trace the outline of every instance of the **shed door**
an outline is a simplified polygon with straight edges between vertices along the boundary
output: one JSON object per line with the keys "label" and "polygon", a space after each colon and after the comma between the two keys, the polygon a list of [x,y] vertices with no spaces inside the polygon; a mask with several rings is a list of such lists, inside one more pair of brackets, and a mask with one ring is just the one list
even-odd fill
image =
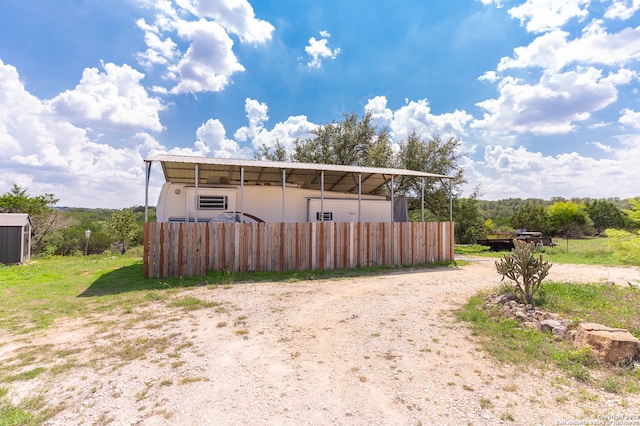
{"label": "shed door", "polygon": [[21,262],[22,238],[22,227],[0,227],[0,263],[5,263],[5,264]]}

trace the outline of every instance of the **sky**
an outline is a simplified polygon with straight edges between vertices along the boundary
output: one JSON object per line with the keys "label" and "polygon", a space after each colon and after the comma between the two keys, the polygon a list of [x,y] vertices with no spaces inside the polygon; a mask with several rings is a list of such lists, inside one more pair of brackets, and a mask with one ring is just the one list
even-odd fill
{"label": "sky", "polygon": [[[458,137],[465,156],[461,163],[468,181],[459,196],[468,196],[478,186],[482,199],[576,197],[639,197],[640,193],[640,0],[472,0],[375,2],[360,0],[57,0],[53,2],[4,0],[0,20],[0,193],[7,193],[15,182],[33,196],[52,192],[64,207],[119,208],[145,205],[145,159],[160,153],[250,159],[261,145],[272,146],[277,140],[290,148],[296,138],[311,138],[316,127],[343,120],[344,114],[371,112],[375,125],[388,128],[394,144],[401,144],[412,130],[425,139]],[[153,164],[149,203],[154,206],[163,178],[159,164]]]}

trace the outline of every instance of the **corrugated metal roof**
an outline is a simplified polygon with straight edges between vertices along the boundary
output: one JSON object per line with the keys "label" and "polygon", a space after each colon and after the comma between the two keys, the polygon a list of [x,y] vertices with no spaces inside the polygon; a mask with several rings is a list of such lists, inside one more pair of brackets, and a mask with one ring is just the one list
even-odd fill
{"label": "corrugated metal roof", "polygon": [[0,213],[0,226],[21,227],[28,223],[29,223],[29,219],[28,214],[18,213]]}
{"label": "corrugated metal roof", "polygon": [[320,190],[321,172],[324,172],[324,190],[342,192],[358,192],[358,180],[361,175],[362,182],[362,194],[376,193],[392,176],[411,176],[419,178],[443,178],[450,179],[450,176],[403,169],[397,169],[318,164],[218,158],[172,155],[158,155],[144,160],[148,162],[157,161],[161,163],[165,177],[167,182],[195,184],[195,166],[198,165],[198,184],[217,183],[223,181],[232,184],[240,184],[240,170],[244,169],[244,184],[281,185],[282,170],[285,170],[287,183]]}

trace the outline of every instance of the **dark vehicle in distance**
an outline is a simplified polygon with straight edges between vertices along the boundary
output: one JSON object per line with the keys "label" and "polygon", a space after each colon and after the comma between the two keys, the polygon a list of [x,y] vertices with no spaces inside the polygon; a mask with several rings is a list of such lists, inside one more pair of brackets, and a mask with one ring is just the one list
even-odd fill
{"label": "dark vehicle in distance", "polygon": [[478,239],[477,244],[491,247],[491,251],[508,251],[514,249],[514,240],[520,240],[535,244],[538,249],[543,252],[545,247],[551,247],[555,246],[551,237],[544,237],[541,232],[535,231],[528,231],[524,229],[517,229],[515,237],[495,238]]}

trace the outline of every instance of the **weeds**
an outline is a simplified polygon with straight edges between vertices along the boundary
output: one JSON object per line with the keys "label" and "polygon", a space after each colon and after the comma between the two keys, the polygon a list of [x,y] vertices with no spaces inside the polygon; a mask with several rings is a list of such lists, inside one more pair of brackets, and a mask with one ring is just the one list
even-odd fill
{"label": "weeds", "polygon": [[[554,366],[563,371],[567,377],[582,383],[601,388],[611,393],[640,392],[640,374],[630,366],[616,366],[600,363],[588,349],[576,349],[570,340],[556,340],[552,336],[522,327],[518,321],[501,317],[483,307],[485,293],[480,293],[470,298],[467,304],[457,312],[458,319],[469,323],[473,334],[487,352],[501,362],[519,365],[533,365],[544,370]],[[546,283],[544,295],[539,295],[538,305],[546,310],[557,312],[565,318],[575,318],[575,323],[581,320],[596,322],[627,329],[637,336],[640,336],[640,321],[637,316],[637,307],[640,302],[640,293],[632,289],[600,285],[583,285],[552,283]]]}

